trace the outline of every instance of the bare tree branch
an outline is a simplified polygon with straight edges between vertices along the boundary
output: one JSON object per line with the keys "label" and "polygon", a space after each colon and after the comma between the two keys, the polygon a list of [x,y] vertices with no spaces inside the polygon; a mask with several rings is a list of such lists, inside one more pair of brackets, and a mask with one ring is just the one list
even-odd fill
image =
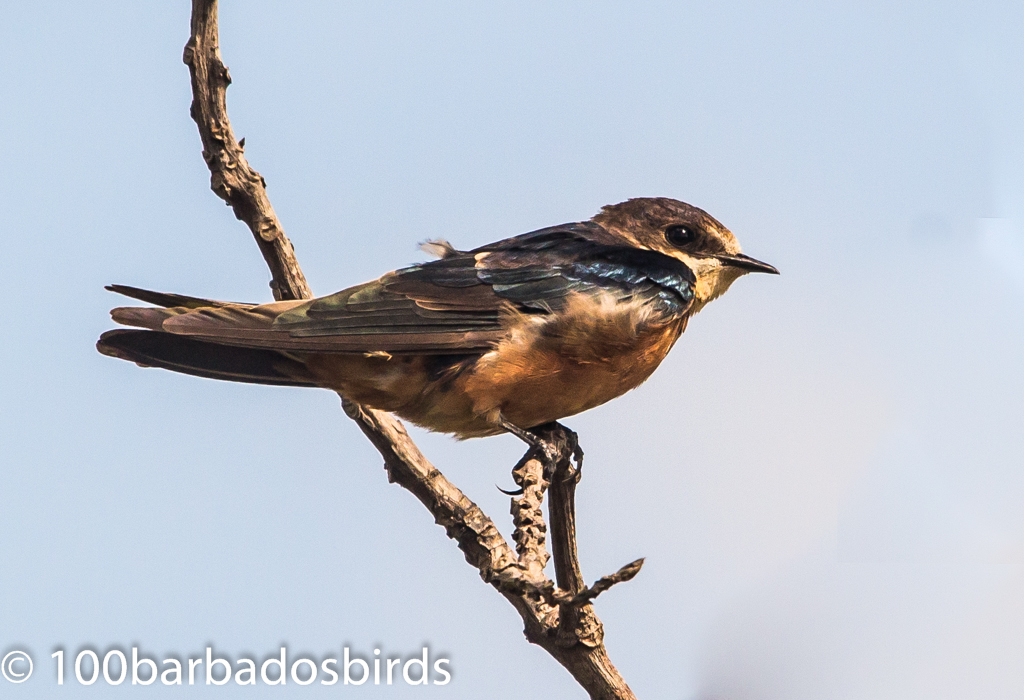
{"label": "bare tree branch", "polygon": [[[576,434],[556,423],[536,431],[557,456],[554,462],[550,507],[557,586],[543,572],[549,557],[545,547],[547,530],[541,509],[548,484],[543,456],[532,448],[516,466],[513,475],[523,492],[512,499],[515,551],[508,544],[489,517],[425,458],[397,419],[386,413],[353,403],[342,397],[343,409],[383,456],[388,478],[414,494],[464,552],[467,561],[479,571],[482,578],[503,594],[521,615],[527,640],[543,647],[570,672],[580,685],[596,700],[636,700],[608,658],[603,642],[603,629],[589,601],[614,584],[632,578],[640,570],[641,559],[586,588],[577,558],[574,497],[577,474],[571,470],[570,457],[578,451]],[[231,80],[218,52],[217,0],[192,0],[191,36],[184,50],[184,62],[190,67],[193,95],[191,113],[198,126],[204,147],[203,156],[211,172],[211,187],[251,229],[272,274],[275,299],[303,299],[313,297],[267,195],[264,179],[245,161],[242,145],[234,139],[226,108],[226,89]]]}
{"label": "bare tree branch", "polygon": [[226,90],[231,81],[228,71],[220,57],[217,17],[217,1],[193,3],[190,39],[185,47],[183,59],[190,69],[193,97],[190,114],[198,126],[203,145],[203,156],[211,172],[211,189],[231,207],[236,216],[249,226],[272,274],[271,286],[276,300],[312,298],[312,294],[295,257],[293,247],[283,230],[266,193],[266,184],[262,176],[248,165],[243,152],[244,144],[236,141],[227,115]]}
{"label": "bare tree branch", "polygon": [[613,574],[602,577],[591,586],[583,589],[574,595],[563,589],[558,589],[552,594],[551,601],[557,604],[578,607],[590,602],[604,592],[610,589],[613,585],[631,580],[637,575],[642,567],[645,559],[641,558],[623,566]]}
{"label": "bare tree branch", "polygon": [[523,491],[521,495],[512,498],[511,511],[515,530],[513,534],[516,545],[519,566],[528,579],[542,585],[549,581],[543,571],[550,557],[545,547],[547,528],[543,518],[543,505],[544,493],[548,485],[544,477],[544,463],[530,450],[513,470],[513,478]]}
{"label": "bare tree branch", "polygon": [[403,425],[387,413],[367,408],[343,399],[344,413],[354,420],[384,458],[389,481],[399,484],[417,497],[463,551],[468,562],[479,570],[485,581],[497,581],[500,573],[516,567],[517,558],[490,518],[428,461],[408,435]]}

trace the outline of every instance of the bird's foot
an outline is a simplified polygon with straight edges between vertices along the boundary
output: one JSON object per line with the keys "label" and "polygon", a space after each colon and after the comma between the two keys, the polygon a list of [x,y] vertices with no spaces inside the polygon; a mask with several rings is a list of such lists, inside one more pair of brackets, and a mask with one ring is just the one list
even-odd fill
{"label": "bird's foot", "polygon": [[[559,469],[562,453],[554,441],[546,439],[543,435],[549,433],[554,429],[560,431],[568,440],[571,447],[571,462],[567,461],[562,468],[565,474],[561,477],[563,481],[572,480],[578,484],[582,475],[584,453],[579,443],[577,434],[559,423],[554,422],[526,430],[508,421],[503,415],[499,414],[499,423],[505,430],[522,440],[540,453],[540,458],[544,465],[544,477],[549,483]],[[521,491],[509,492],[501,490],[508,495],[521,495]]]}
{"label": "bird's foot", "polygon": [[555,445],[552,444],[540,436],[530,431],[519,427],[507,420],[503,415],[499,414],[498,419],[500,425],[508,432],[514,435],[531,447],[539,452],[542,461],[544,462],[546,475],[549,469],[553,470],[556,463],[559,457],[559,453]]}
{"label": "bird's foot", "polygon": [[[554,465],[561,468],[561,482],[567,482],[572,481],[578,485],[582,477],[582,471],[584,459],[584,452],[579,444],[578,433],[557,422],[548,424],[558,429],[566,437],[571,448],[568,458],[563,463]],[[553,478],[554,474],[549,475]]]}

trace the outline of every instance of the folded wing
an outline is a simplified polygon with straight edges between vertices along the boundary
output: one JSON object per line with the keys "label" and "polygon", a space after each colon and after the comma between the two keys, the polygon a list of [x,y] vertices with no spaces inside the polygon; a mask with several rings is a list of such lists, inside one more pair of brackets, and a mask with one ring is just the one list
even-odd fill
{"label": "folded wing", "polygon": [[505,335],[508,319],[520,314],[556,314],[570,295],[605,293],[622,300],[641,299],[665,317],[686,314],[693,296],[694,274],[681,262],[656,252],[620,245],[617,239],[598,225],[590,222],[544,229],[469,251],[451,251],[442,259],[402,269],[371,282],[311,301],[290,301],[259,305],[218,302],[118,286],[110,289],[166,308],[115,308],[113,318],[120,323],[211,344],[294,353],[375,353],[460,354],[486,351]]}

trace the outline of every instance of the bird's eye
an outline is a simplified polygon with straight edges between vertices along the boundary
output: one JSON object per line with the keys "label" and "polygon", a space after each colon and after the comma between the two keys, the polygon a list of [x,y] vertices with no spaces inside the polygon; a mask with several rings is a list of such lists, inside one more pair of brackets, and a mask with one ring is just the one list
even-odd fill
{"label": "bird's eye", "polygon": [[697,237],[691,228],[681,225],[671,225],[665,229],[665,237],[668,242],[674,246],[681,247],[692,242]]}

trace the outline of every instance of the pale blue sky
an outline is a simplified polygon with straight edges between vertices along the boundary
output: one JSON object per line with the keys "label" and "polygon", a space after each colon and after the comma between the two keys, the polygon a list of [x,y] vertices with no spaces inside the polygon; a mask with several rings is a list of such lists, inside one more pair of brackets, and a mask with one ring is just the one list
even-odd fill
{"label": "pale blue sky", "polygon": [[[599,599],[610,654],[639,696],[693,700],[1020,697],[1024,688],[1024,179],[1024,8],[1018,3],[528,3],[485,8],[472,3],[334,2],[224,2],[221,45],[232,75],[229,111],[317,293],[326,294],[421,258],[416,243],[441,236],[462,247],[593,215],[601,205],[635,196],[671,196],[702,206],[734,230],[748,253],[779,266],[782,277],[747,277],[695,319],[663,367],[639,391],[566,422],[581,433],[589,461],[579,493],[580,555],[589,580],[645,555],[642,575]],[[341,645],[408,655],[426,643],[450,659],[454,677],[447,687],[276,688],[279,696],[349,692],[369,697],[513,698],[512,679],[530,673],[542,697],[583,697],[565,671],[522,638],[518,616],[477,574],[412,496],[387,483],[378,457],[328,392],[230,385],[136,367],[98,355],[92,347],[118,299],[101,288],[111,282],[227,299],[269,300],[268,275],[248,232],[209,190],[180,52],[188,36],[188,3],[42,2],[12,4],[0,28],[0,229],[7,300],[0,357],[0,650],[30,649],[37,675],[4,696],[47,697],[53,693],[52,650],[140,646],[151,657],[200,655],[209,642],[224,655],[265,657],[286,642],[293,654],[340,655]],[[507,436],[461,443],[415,432],[426,453],[508,532],[506,486],[521,445]],[[209,692],[226,698],[247,692],[228,685]],[[62,696],[94,695],[71,681]],[[119,691],[153,695],[159,686]]]}

